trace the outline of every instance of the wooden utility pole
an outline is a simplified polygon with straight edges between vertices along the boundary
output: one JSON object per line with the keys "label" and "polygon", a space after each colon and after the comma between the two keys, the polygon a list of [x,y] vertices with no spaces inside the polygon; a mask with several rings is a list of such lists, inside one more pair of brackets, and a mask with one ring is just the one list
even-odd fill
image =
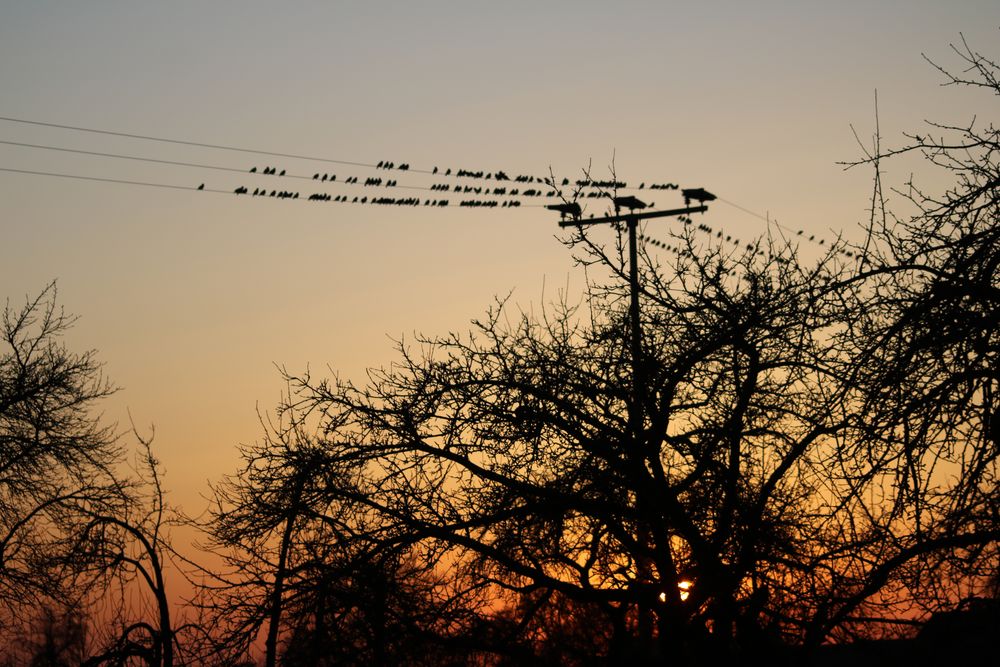
{"label": "wooden utility pole", "polygon": [[[697,206],[666,210],[640,212],[648,205],[632,196],[612,197],[616,215],[597,218],[582,219],[580,206],[575,203],[553,205],[546,208],[560,212],[562,218],[559,223],[560,227],[626,223],[628,229],[630,301],[630,348],[632,367],[632,381],[628,420],[635,455],[638,461],[642,461],[646,449],[644,441],[644,395],[646,390],[640,317],[637,238],[637,228],[640,220],[664,217],[673,217],[707,211],[707,206],[702,203]],[[643,649],[652,654],[652,617],[649,609],[639,605],[639,639],[647,645]],[[637,575],[641,589],[645,590],[651,582],[650,562],[641,556],[637,559],[638,569]],[[682,191],[686,205],[692,199],[702,202],[714,200],[715,196],[700,188]],[[638,540],[647,545],[651,538],[648,526],[640,526]],[[627,213],[621,213],[621,209],[628,209]],[[640,516],[643,508],[639,506]]]}
{"label": "wooden utility pole", "polygon": [[[612,216],[584,219],[580,217],[580,207],[575,204],[549,206],[550,209],[560,211],[564,217],[559,223],[560,227],[627,223],[629,244],[630,318],[631,339],[630,344],[633,370],[632,401],[629,418],[636,446],[641,446],[643,417],[642,406],[642,394],[644,385],[641,338],[637,250],[637,227],[640,220],[664,217],[673,217],[707,211],[707,205],[657,211],[636,212],[646,208],[646,204],[631,196],[612,198],[616,214]],[[697,189],[699,194],[706,195],[705,200],[716,198],[703,190]],[[684,190],[686,200],[689,194],[692,190]],[[620,214],[623,208],[628,209],[628,213]]]}

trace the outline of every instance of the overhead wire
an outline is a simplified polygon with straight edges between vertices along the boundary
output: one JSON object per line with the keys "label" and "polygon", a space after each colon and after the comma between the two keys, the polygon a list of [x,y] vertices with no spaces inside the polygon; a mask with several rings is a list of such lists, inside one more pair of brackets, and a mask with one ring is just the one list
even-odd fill
{"label": "overhead wire", "polygon": [[[181,185],[125,179],[6,167],[0,167],[0,171],[21,174],[128,185],[190,191],[225,194],[246,195],[250,198],[262,197],[307,202],[318,202],[382,205],[404,205],[401,200],[389,197],[363,196],[350,197],[345,195],[336,199],[311,199],[307,197],[300,197],[298,192],[272,190],[270,195],[266,189],[260,189],[260,193],[251,193],[243,185],[233,190],[205,187],[204,182],[199,186]],[[437,203],[441,200],[427,200],[435,203],[425,203],[415,202],[411,206],[424,206],[457,208],[462,207],[499,208],[526,208],[540,207],[544,205],[522,204],[515,206],[502,206],[498,205],[488,206],[481,204],[477,206],[460,202],[452,205],[448,199],[446,204]]]}
{"label": "overhead wire", "polygon": [[[43,150],[47,150],[92,156],[160,164],[217,170],[245,174],[271,175],[306,180],[319,180],[319,172],[312,176],[288,173],[284,170],[279,174],[275,174],[276,168],[265,168],[271,171],[258,172],[255,165],[251,170],[201,163],[178,161],[139,156],[71,148],[67,147],[5,140],[0,140],[0,144]],[[548,193],[527,194],[514,190],[506,193],[507,186],[494,188],[494,192],[481,193],[482,186],[450,186],[446,184],[437,184],[433,186],[399,185],[398,178],[390,179],[384,184],[382,177],[365,180],[364,186],[382,186],[434,192],[453,192],[463,194],[492,194],[496,196],[521,197],[543,196],[548,197],[558,196],[559,192],[554,190]],[[361,185],[354,176],[338,181],[334,179],[328,180],[329,174],[323,174],[322,183],[329,185]],[[497,181],[497,183],[505,183],[508,181]],[[504,192],[496,192],[497,188]]]}
{"label": "overhead wire", "polygon": [[230,191],[210,188],[202,188],[187,186],[112,178],[61,173],[5,167],[0,167],[0,171],[24,174],[72,179],[113,183],[131,185],[193,191],[199,191],[230,194]]}
{"label": "overhead wire", "polygon": [[[775,227],[796,236],[804,236],[804,230],[798,230],[780,223],[774,218],[768,215],[764,215],[723,198],[717,196],[717,201],[721,202],[737,209],[747,214],[762,220]],[[819,245],[824,245],[825,241],[821,239]],[[814,241],[814,238],[810,238],[809,241]]]}
{"label": "overhead wire", "polygon": [[[511,198],[562,197],[560,187],[573,186],[596,188],[583,198],[604,197],[608,186],[623,190],[644,190],[645,182],[638,188],[628,188],[627,184],[616,180],[606,182],[564,179],[558,185],[552,177],[539,178],[521,175],[512,180],[504,172],[496,171],[498,179],[491,179],[494,172],[479,172],[461,169],[456,172],[413,168],[403,162],[398,170],[390,161],[371,163],[185,140],[10,117],[0,116],[1,121],[143,140],[277,157],[314,161],[376,169],[394,170],[393,179],[370,178],[363,184],[354,176],[339,180],[327,180],[328,174],[324,174],[323,187],[349,185],[370,186],[436,192],[442,197],[473,195],[473,199],[463,200],[456,205],[487,208],[540,207],[546,204],[514,203]],[[0,144],[21,147],[174,166],[318,181],[320,174],[308,175],[288,173],[275,174],[276,168],[270,168],[270,173],[211,164],[171,160],[0,139]],[[212,188],[196,188],[168,184],[3,167],[0,171],[64,178],[186,190],[195,189],[220,193],[251,194],[243,185],[232,191]],[[426,186],[398,184],[398,175],[409,172],[429,175],[441,178],[469,178],[487,180],[500,184],[491,193],[488,186],[468,186],[440,184]],[[803,229],[796,231],[767,216],[720,197],[719,201],[789,233],[816,243],[815,234],[805,237]],[[340,203],[367,203],[368,197],[337,196],[336,200],[322,192],[299,198],[298,192],[282,191],[287,194],[286,198],[307,201],[336,201]],[[509,188],[505,185],[535,185],[553,189],[545,193],[532,187],[522,193],[520,188]],[[654,184],[647,190],[678,189],[676,184]],[[278,196],[278,190],[257,189],[255,195]],[[371,200],[398,202],[397,198],[372,196]],[[498,199],[489,199],[490,195],[509,198],[501,206]],[[826,240],[820,239],[817,244],[824,245]],[[485,194],[487,199],[476,199]]]}
{"label": "overhead wire", "polygon": [[[312,203],[316,202],[403,207],[460,208],[508,208],[507,204],[498,205],[495,200],[464,200],[452,205],[451,200],[426,200],[422,203],[412,198],[406,200],[387,197],[350,197],[346,195],[322,198],[300,197],[298,192],[271,190],[257,188],[252,194],[244,185],[232,190],[196,186],[182,185],[114,178],[5,167],[0,167],[0,171],[13,173],[136,186],[224,194],[245,195],[249,198],[263,197],[268,199],[291,200]],[[741,240],[704,224],[697,224],[697,231],[713,235],[722,242],[742,245]],[[676,248],[645,233],[638,235],[642,241],[676,253],[682,252],[680,248]],[[516,207],[540,208],[545,204],[521,204]],[[694,224],[688,216],[681,216],[678,220],[684,224]],[[740,206],[733,205],[747,213],[763,219],[764,217]],[[840,248],[839,253],[851,257],[857,254]]]}
{"label": "overhead wire", "polygon": [[[391,170],[407,171],[447,178],[475,178],[500,181],[518,181],[523,178],[532,178],[523,182],[532,183],[536,181],[555,187],[556,183],[547,183],[550,177],[539,177],[531,175],[521,174],[514,178],[507,177],[503,170],[469,169],[439,169],[413,168],[407,163],[401,163],[400,168],[396,168],[394,162],[384,161],[373,163],[274,151],[252,148],[178,139],[113,130],[109,130],[5,116],[0,116],[0,121],[126,138],[204,148],[311,161],[354,166],[375,169],[390,169],[385,163],[392,164]],[[671,183],[665,184],[650,184],[665,189],[676,189],[678,185]],[[496,174],[503,174],[505,178],[489,178]],[[564,185],[570,185],[569,179],[564,179]],[[582,180],[577,179],[571,182],[577,184]]]}
{"label": "overhead wire", "polygon": [[227,171],[238,173],[246,173],[245,169],[198,163],[176,161],[145,157],[127,155],[54,146],[11,141],[5,140],[0,140],[0,144],[7,145],[63,152],[93,156],[138,161],[161,164]]}
{"label": "overhead wire", "polygon": [[[0,140],[0,144],[6,145],[108,158],[159,164],[216,170],[242,174],[272,175],[284,178],[293,178],[311,181],[318,180],[319,173],[313,176],[283,172],[281,174],[258,172],[255,166],[252,170],[201,163],[179,161],[115,153],[78,149],[52,145]],[[322,182],[327,186],[332,185],[384,186],[386,187],[434,192],[453,192],[461,194],[483,194],[469,190],[461,192],[458,185],[454,189],[442,190],[434,187],[400,184],[393,178],[385,185],[380,177],[377,183],[360,183],[356,180],[343,179],[339,181],[328,180],[325,174]],[[519,193],[498,193],[498,196],[518,197],[525,196]]]}
{"label": "overhead wire", "polygon": [[295,154],[270,151],[175,139],[107,130],[68,125],[17,118],[0,116],[0,121],[4,121],[39,126],[128,138],[222,150],[296,159],[375,168],[374,164]]}

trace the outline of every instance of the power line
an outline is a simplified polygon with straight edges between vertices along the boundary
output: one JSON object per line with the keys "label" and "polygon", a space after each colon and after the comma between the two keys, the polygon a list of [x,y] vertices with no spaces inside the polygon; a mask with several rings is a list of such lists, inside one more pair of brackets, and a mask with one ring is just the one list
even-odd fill
{"label": "power line", "polygon": [[[276,174],[276,168],[271,168],[259,173],[255,166],[251,170],[208,164],[168,160],[140,156],[111,153],[40,144],[0,140],[0,144],[37,149],[151,163],[226,171],[243,174],[273,175],[278,177],[308,180],[319,180],[320,173],[312,176],[286,173],[284,169],[280,174]],[[506,193],[506,187],[500,188],[504,192],[482,192],[482,187],[464,186],[448,186],[442,189],[441,184],[433,186],[398,185],[397,179],[388,179],[384,184],[382,177],[366,179],[364,186],[385,187],[397,187],[403,189],[458,193],[459,194],[491,194],[495,196],[522,197],[544,196],[549,197],[557,196],[558,192],[554,190],[548,193],[539,192],[532,194],[521,193],[515,189]],[[327,179],[328,174],[323,174],[322,183],[329,185],[363,185],[353,176],[337,181]]]}
{"label": "power line", "polygon": [[[716,199],[747,214],[760,219],[794,236],[801,237],[805,237],[805,231],[801,229],[796,229],[780,223],[776,219],[766,216],[720,197]],[[808,241],[817,243],[814,233],[808,237]],[[825,239],[820,238],[817,245],[825,245]],[[834,232],[834,236],[839,239],[841,235]]]}
{"label": "power line", "polygon": [[[250,199],[264,198],[294,201],[400,207],[463,208],[508,208],[509,201],[501,205],[498,200],[463,200],[453,205],[450,199],[425,199],[423,203],[417,198],[398,199],[391,197],[359,197],[339,196],[335,199],[328,196],[324,198],[300,197],[298,192],[258,189],[251,193],[243,185],[233,191],[206,187],[202,184],[196,187],[162,183],[23,169],[0,166],[0,171],[21,174],[157,188],[222,194],[245,195]],[[723,242],[739,246],[744,244],[739,239],[704,224],[698,224],[696,229]],[[642,232],[638,238],[657,247],[682,255],[684,251]],[[725,202],[748,214],[764,219],[761,215],[730,202]],[[522,204],[518,202],[513,208],[536,208],[544,204]],[[848,257],[861,256],[841,248],[837,252]],[[683,216],[678,220],[686,225],[694,224],[690,217]]]}
{"label": "power line", "polygon": [[4,167],[0,167],[0,171],[34,175],[92,181],[104,182],[181,190],[213,192],[218,193],[229,193],[225,190],[205,188],[139,181],[91,176],[40,171]]}
{"label": "power line", "polygon": [[8,117],[0,117],[0,121],[26,124],[47,127],[144,140],[230,151],[289,158],[375,168],[374,164],[286,153],[268,151],[175,139],[82,127]]}
{"label": "power line", "polygon": [[[467,178],[487,180],[504,181],[511,181],[527,183],[543,183],[552,187],[557,187],[556,183],[548,177],[520,174],[513,178],[508,177],[503,170],[472,170],[460,168],[453,170],[449,168],[442,170],[435,167],[431,169],[412,168],[408,163],[401,163],[397,168],[394,162],[381,161],[376,164],[332,158],[263,150],[259,149],[177,139],[117,131],[100,129],[11,117],[0,116],[0,121],[127,138],[228,151],[346,165],[375,169],[390,169],[396,171],[406,171],[437,176],[441,178]],[[612,181],[601,181],[579,179],[572,181],[564,178],[563,185],[577,185],[587,183],[586,187],[603,187],[609,189],[613,186],[628,190],[627,183],[612,183]],[[652,184],[650,189],[679,189],[676,183]],[[630,189],[644,189],[645,182],[640,187]]]}
{"label": "power line", "polygon": [[[466,199],[452,205],[451,199],[443,197],[463,193],[441,193],[442,199],[424,199],[423,204],[416,198],[399,198],[384,196],[353,196],[343,195],[335,197],[317,192],[303,198],[298,191],[257,188],[251,193],[244,185],[232,190],[208,188],[203,185],[197,187],[124,179],[4,167],[0,167],[0,171],[40,176],[190,191],[200,191],[224,194],[247,195],[249,199],[261,197],[313,202],[399,206],[423,206],[459,208],[539,208],[545,204],[524,204],[510,200],[490,199]],[[714,234],[721,242],[741,244],[739,239],[707,225],[699,223],[698,230],[710,235]],[[719,198],[724,202],[748,214],[777,225],[775,221],[739,205]],[[673,248],[645,234],[639,236],[659,247],[672,250]],[[794,235],[822,246],[826,243],[822,238],[817,242],[814,234],[806,238],[801,230]],[[685,224],[694,224],[690,218],[680,219]],[[840,253],[850,257],[853,253],[842,249]],[[223,167],[216,167],[229,171],[247,172]],[[171,164],[180,164],[186,166],[190,163],[167,162]],[[195,165],[201,167],[214,168],[208,165]],[[786,227],[778,225],[784,229],[791,231]]]}
{"label": "power line", "polygon": [[544,206],[540,204],[522,204],[518,202],[511,204],[509,200],[500,204],[500,200],[468,199],[452,204],[450,199],[424,199],[422,204],[419,198],[399,198],[383,196],[340,196],[335,199],[328,195],[319,198],[301,197],[299,192],[273,189],[269,195],[267,189],[258,188],[252,193],[244,186],[229,190],[205,187],[203,183],[196,187],[134,180],[63,173],[7,167],[0,167],[0,171],[13,173],[138,186],[224,194],[245,195],[249,198],[256,198],[260,197],[309,202],[403,206],[432,206],[442,208],[532,208]]}
{"label": "power line", "polygon": [[0,144],[31,148],[111,158],[179,166],[228,171],[238,173],[246,173],[246,169],[242,169],[199,163],[193,163],[111,153],[92,151],[47,145],[0,140]]}
{"label": "power line", "polygon": [[[398,170],[393,163],[381,160],[378,164],[199,142],[9,117],[0,117],[1,121],[181,145],[354,166],[375,169],[392,169],[394,174],[410,172],[425,174],[443,178],[467,178],[485,180],[497,173],[495,182],[521,186],[525,185],[552,188],[548,193],[530,187],[526,192],[519,192],[520,188],[511,188],[510,192],[491,192],[485,187],[455,186],[442,189],[440,184],[432,187],[396,184],[396,179],[388,180],[392,188],[441,192],[441,196],[480,195],[523,198],[540,197],[551,198],[562,194],[558,188],[581,186],[599,189],[648,190],[678,189],[675,184],[651,184],[651,188],[645,188],[645,182],[638,188],[628,188],[625,182],[563,179],[560,185],[552,178],[519,175],[513,180],[500,171],[490,172],[459,169],[453,175],[451,168],[444,171],[411,168],[408,164]],[[200,163],[169,160],[40,144],[0,140],[0,144],[110,158],[186,167],[208,169],[238,173],[249,173],[245,169]],[[6,168],[2,171],[67,178],[180,189],[191,189],[186,187],[119,179]],[[771,218],[720,197],[719,201],[804,239],[804,230],[795,230]],[[361,185],[353,176],[345,181],[322,181],[325,185]],[[279,177],[318,181],[319,174],[312,176],[282,173]],[[367,181],[364,185],[380,187],[384,184],[380,177],[377,183]],[[599,198],[602,192],[592,192],[583,198]],[[808,237],[808,241],[817,242],[814,234]],[[227,194],[228,190],[208,190]],[[824,245],[826,240],[820,239],[817,244]],[[526,204],[529,208],[539,205]],[[472,205],[468,199],[465,204]]]}

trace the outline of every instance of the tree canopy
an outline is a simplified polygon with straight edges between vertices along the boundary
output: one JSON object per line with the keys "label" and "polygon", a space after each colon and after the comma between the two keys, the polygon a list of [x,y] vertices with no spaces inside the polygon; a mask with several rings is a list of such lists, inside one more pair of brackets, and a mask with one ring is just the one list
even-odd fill
{"label": "tree canopy", "polygon": [[[997,435],[998,190],[997,129],[935,124],[900,150],[883,150],[879,141],[855,164],[875,167],[872,220],[855,243],[838,240],[813,259],[776,227],[752,244],[736,247],[689,220],[664,254],[648,244],[639,249],[641,348],[630,346],[628,265],[623,230],[608,241],[580,229],[564,240],[590,272],[587,294],[578,304],[560,300],[534,316],[501,299],[468,331],[401,342],[392,365],[371,371],[367,384],[288,372],[289,392],[263,442],[245,449],[246,468],[221,486],[215,537],[238,563],[257,563],[252,585],[263,591],[250,628],[270,626],[274,645],[283,608],[297,645],[368,645],[386,634],[469,652],[469,636],[495,661],[535,659],[573,663],[602,658],[679,659],[714,652],[745,655],[781,644],[807,644],[877,633],[900,619],[925,618],[995,586],[998,566]],[[954,176],[954,187],[933,197],[911,184],[896,193],[914,212],[894,215],[882,188],[880,162],[911,151]],[[997,66],[967,47],[958,51],[969,68],[949,81],[998,93]],[[376,610],[352,597],[394,590]],[[354,619],[336,638],[319,630]]]}

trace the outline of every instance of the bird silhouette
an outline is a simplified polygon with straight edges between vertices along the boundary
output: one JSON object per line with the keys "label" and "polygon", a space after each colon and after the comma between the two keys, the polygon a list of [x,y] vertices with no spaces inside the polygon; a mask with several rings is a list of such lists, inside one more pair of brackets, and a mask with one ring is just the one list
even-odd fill
{"label": "bird silhouette", "polygon": [[198,186],[197,190],[204,190],[205,184],[203,183]]}

